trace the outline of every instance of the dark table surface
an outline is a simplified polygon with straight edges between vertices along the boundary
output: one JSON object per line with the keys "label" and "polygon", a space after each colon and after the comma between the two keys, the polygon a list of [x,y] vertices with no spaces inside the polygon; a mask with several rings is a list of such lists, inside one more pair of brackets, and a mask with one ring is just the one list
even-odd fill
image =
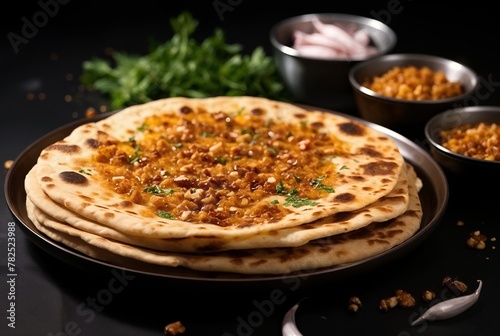
{"label": "dark table surface", "polygon": [[[34,244],[19,221],[9,212],[4,193],[0,197],[0,287],[1,335],[162,335],[165,324],[179,320],[187,327],[186,335],[280,335],[283,315],[300,299],[307,297],[297,312],[297,324],[303,335],[498,335],[500,328],[500,282],[498,253],[495,240],[488,240],[485,250],[468,249],[465,242],[470,232],[479,231],[491,239],[500,236],[498,189],[486,184],[471,185],[448,175],[449,197],[446,209],[432,233],[414,248],[399,256],[375,267],[326,281],[317,281],[312,277],[299,277],[293,282],[273,282],[271,286],[248,282],[234,285],[214,282],[181,281],[67,262]],[[349,3],[310,1],[284,5],[281,11],[272,10],[270,1],[215,1],[199,4],[195,1],[141,1],[126,5],[122,2],[106,6],[96,1],[77,2],[44,0],[18,2],[9,10],[2,11],[2,39],[0,58],[1,161],[14,160],[32,143],[54,129],[85,117],[85,110],[98,102],[79,96],[79,77],[83,60],[104,56],[106,47],[142,54],[146,52],[150,36],[163,41],[170,37],[169,18],[187,8],[200,22],[201,35],[210,34],[216,25],[225,30],[227,41],[242,44],[247,52],[260,45],[270,50],[268,31],[277,21],[294,15],[318,12],[342,12],[378,18],[391,26],[398,35],[398,44],[393,52],[413,52],[435,54],[462,62],[474,69],[481,77],[480,105],[500,105],[500,65],[495,51],[499,32],[495,10],[485,1],[474,1],[459,5],[455,2],[379,1]],[[476,288],[478,279],[483,280],[483,291],[477,303],[463,314],[447,320],[411,326],[410,322],[428,306],[418,297],[423,289],[436,289],[439,301],[450,297],[441,286],[441,279],[447,275],[458,278],[469,286],[469,294]],[[378,302],[401,288],[417,296],[417,307],[380,312]],[[346,313],[347,298],[353,295],[360,297],[365,305],[356,315]],[[9,38],[12,34],[29,36],[15,48]],[[422,134],[418,128],[408,139],[422,145]],[[39,20],[35,31],[22,30],[25,23]],[[3,184],[8,171],[4,168],[2,175]],[[13,269],[7,268],[9,261],[15,265]],[[338,112],[356,114],[355,110]],[[69,102],[65,100],[66,95],[74,98]],[[217,13],[216,6],[226,10]]]}

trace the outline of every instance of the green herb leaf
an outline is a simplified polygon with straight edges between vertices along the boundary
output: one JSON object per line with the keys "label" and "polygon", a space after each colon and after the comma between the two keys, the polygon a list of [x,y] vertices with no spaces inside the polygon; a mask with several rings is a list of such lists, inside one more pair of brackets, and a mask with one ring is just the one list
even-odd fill
{"label": "green herb leaf", "polygon": [[145,123],[143,123],[137,130],[141,132],[143,132],[148,129],[148,125]]}
{"label": "green herb leaf", "polygon": [[333,193],[336,191],[332,187],[324,185],[322,182],[325,177],[326,176],[321,176],[317,178],[312,180],[310,183],[310,185],[317,189],[323,190],[329,192],[329,193]]}
{"label": "green herb leaf", "polygon": [[134,151],[133,155],[130,156],[129,161],[130,163],[134,163],[138,161],[140,157],[139,153],[140,147],[138,146],[136,146],[134,150]]}
{"label": "green herb leaf", "polygon": [[165,196],[173,194],[175,191],[174,189],[166,188],[162,188],[156,185],[152,186],[149,186],[142,191],[147,192],[156,195],[161,196]]}
{"label": "green herb leaf", "polygon": [[276,186],[275,188],[277,193],[277,194],[284,195],[282,194],[287,194],[288,192],[287,188],[286,188],[281,180],[280,180]]}
{"label": "green herb leaf", "polygon": [[80,172],[78,173],[80,173],[91,176],[92,174],[89,172],[92,170],[88,169],[82,169],[78,171]]}
{"label": "green herb leaf", "polygon": [[285,200],[284,206],[292,206],[296,208],[304,206],[314,206],[320,203],[311,200],[307,198],[303,198],[299,197],[298,192],[295,188],[291,188],[291,190],[288,190],[283,184],[281,180],[280,180],[276,187],[276,190],[277,194],[283,195],[287,195],[286,199]]}
{"label": "green herb leaf", "polygon": [[280,100],[291,100],[285,88],[272,57],[265,54],[263,47],[258,47],[249,54],[242,54],[242,45],[226,43],[224,32],[217,27],[211,36],[199,43],[192,36],[198,25],[198,21],[194,19],[190,13],[185,12],[169,21],[174,33],[170,40],[161,43],[152,41],[148,55],[138,56],[116,51],[111,54],[111,59],[94,58],[83,62],[83,70],[80,79],[81,83],[110,98],[109,106],[113,109],[119,109],[127,106],[167,97],[180,96],[199,98],[221,95],[232,96],[260,96]]}
{"label": "green herb leaf", "polygon": [[168,212],[163,210],[159,210],[157,213],[158,216],[162,218],[169,219],[176,219],[176,217],[172,214]]}

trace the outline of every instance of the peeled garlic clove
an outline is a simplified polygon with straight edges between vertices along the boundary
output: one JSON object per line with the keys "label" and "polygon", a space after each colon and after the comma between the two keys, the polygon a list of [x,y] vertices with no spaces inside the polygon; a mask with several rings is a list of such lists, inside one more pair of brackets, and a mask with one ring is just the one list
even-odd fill
{"label": "peeled garlic clove", "polygon": [[282,336],[303,336],[301,332],[299,331],[297,327],[295,318],[295,314],[301,302],[297,302],[293,307],[288,310],[283,319],[282,324]]}
{"label": "peeled garlic clove", "polygon": [[439,320],[450,318],[460,314],[472,306],[478,300],[479,296],[482,286],[482,281],[478,279],[479,285],[475,292],[469,295],[452,299],[447,300],[437,304],[428,309],[428,310],[417,319],[411,323],[412,326],[424,321],[428,321]]}

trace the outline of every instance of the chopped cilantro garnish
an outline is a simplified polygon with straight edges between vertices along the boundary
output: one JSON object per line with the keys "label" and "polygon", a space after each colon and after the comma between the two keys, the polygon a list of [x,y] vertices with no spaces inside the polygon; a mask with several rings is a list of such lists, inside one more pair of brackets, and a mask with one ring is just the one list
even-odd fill
{"label": "chopped cilantro garnish", "polygon": [[290,205],[296,208],[309,205],[310,206],[314,206],[318,204],[320,204],[319,203],[306,198],[301,198],[296,195],[291,195],[287,197],[285,201],[284,206],[288,206]]}
{"label": "chopped cilantro garnish", "polygon": [[326,176],[321,176],[317,178],[312,180],[310,183],[310,185],[317,189],[320,189],[326,191],[330,193],[334,193],[335,192],[334,188],[324,185],[322,182],[325,177]]}
{"label": "chopped cilantro garnish", "polygon": [[88,169],[83,169],[79,170],[80,173],[88,175],[93,175],[89,172],[92,170]]}
{"label": "chopped cilantro garnish", "polygon": [[134,150],[134,151],[133,155],[130,156],[129,161],[130,163],[134,163],[138,161],[140,157],[139,153],[140,147],[138,146],[136,146]]}
{"label": "chopped cilantro garnish", "polygon": [[281,180],[280,180],[276,187],[276,192],[281,195],[287,195],[287,198],[285,200],[284,206],[292,206],[296,208],[309,205],[310,206],[314,206],[320,203],[311,200],[307,198],[302,198],[298,196],[298,192],[294,187],[290,190],[287,189],[283,184]]}
{"label": "chopped cilantro garnish", "polygon": [[259,138],[260,134],[256,133],[254,135],[253,133],[252,140],[251,138],[250,144],[254,144],[258,138]]}
{"label": "chopped cilantro garnish", "polygon": [[288,191],[284,185],[281,180],[280,180],[278,184],[276,186],[276,190],[277,194],[284,195],[282,194],[287,194],[288,192]]}
{"label": "chopped cilantro garnish", "polygon": [[176,219],[176,217],[172,214],[168,212],[163,210],[159,210],[157,213],[159,217],[167,219]]}
{"label": "chopped cilantro garnish", "polygon": [[218,157],[216,159],[217,163],[222,164],[222,165],[226,164],[229,160],[228,158]]}
{"label": "chopped cilantro garnish", "polygon": [[148,129],[148,125],[145,123],[144,123],[139,127],[137,129],[138,131],[143,132]]}
{"label": "chopped cilantro garnish", "polygon": [[242,135],[247,134],[251,134],[249,135],[253,134],[253,131],[249,129],[242,129],[241,132]]}
{"label": "chopped cilantro garnish", "polygon": [[162,188],[156,185],[152,186],[149,186],[142,191],[154,194],[160,196],[164,196],[173,194],[175,191],[174,189],[166,188]]}
{"label": "chopped cilantro garnish", "polygon": [[271,155],[275,156],[279,153],[278,152],[274,147],[268,146],[267,145],[267,149],[271,154]]}

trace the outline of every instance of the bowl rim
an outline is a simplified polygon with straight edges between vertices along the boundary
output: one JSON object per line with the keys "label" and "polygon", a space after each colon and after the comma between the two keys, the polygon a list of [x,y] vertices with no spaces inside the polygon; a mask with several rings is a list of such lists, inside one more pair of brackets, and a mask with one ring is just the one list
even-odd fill
{"label": "bowl rim", "polygon": [[[464,64],[448,58],[432,54],[418,53],[392,53],[378,56],[356,64],[349,70],[348,77],[350,83],[355,91],[379,100],[395,103],[406,103],[418,105],[426,105],[447,104],[463,100],[471,95],[475,91],[479,84],[479,76],[472,68]],[[412,61],[424,61],[445,62],[455,67],[460,68],[469,74],[472,80],[472,84],[471,88],[460,95],[436,100],[412,100],[388,97],[378,93],[362,85],[356,79],[356,73],[361,69],[383,62],[399,61],[397,60]]]}
{"label": "bowl rim", "polygon": [[[372,18],[359,15],[343,13],[320,12],[322,13],[311,13],[293,16],[283,19],[272,26],[269,35],[272,46],[284,54],[296,58],[319,61],[334,62],[357,62],[367,60],[384,55],[385,54],[394,48],[397,42],[397,36],[395,31],[390,26],[379,20]],[[331,18],[340,20],[351,21],[364,24],[383,32],[389,36],[390,43],[378,49],[376,53],[367,57],[335,58],[326,58],[300,55],[298,51],[290,46],[281,43],[276,39],[276,31],[284,26],[295,22],[312,21],[313,18]]]}
{"label": "bowl rim", "polygon": [[446,126],[438,120],[455,120],[452,116],[478,114],[480,113],[498,115],[500,121],[500,106],[488,105],[478,105],[476,106],[469,106],[446,110],[434,116],[427,121],[424,127],[424,133],[426,138],[430,145],[440,152],[440,153],[458,160],[478,164],[485,165],[493,167],[500,168],[500,161],[487,160],[475,158],[463,155],[446,148],[442,145],[437,137],[437,133],[431,129],[437,128],[439,130],[449,129],[468,123],[466,122],[459,122],[449,126]]}

